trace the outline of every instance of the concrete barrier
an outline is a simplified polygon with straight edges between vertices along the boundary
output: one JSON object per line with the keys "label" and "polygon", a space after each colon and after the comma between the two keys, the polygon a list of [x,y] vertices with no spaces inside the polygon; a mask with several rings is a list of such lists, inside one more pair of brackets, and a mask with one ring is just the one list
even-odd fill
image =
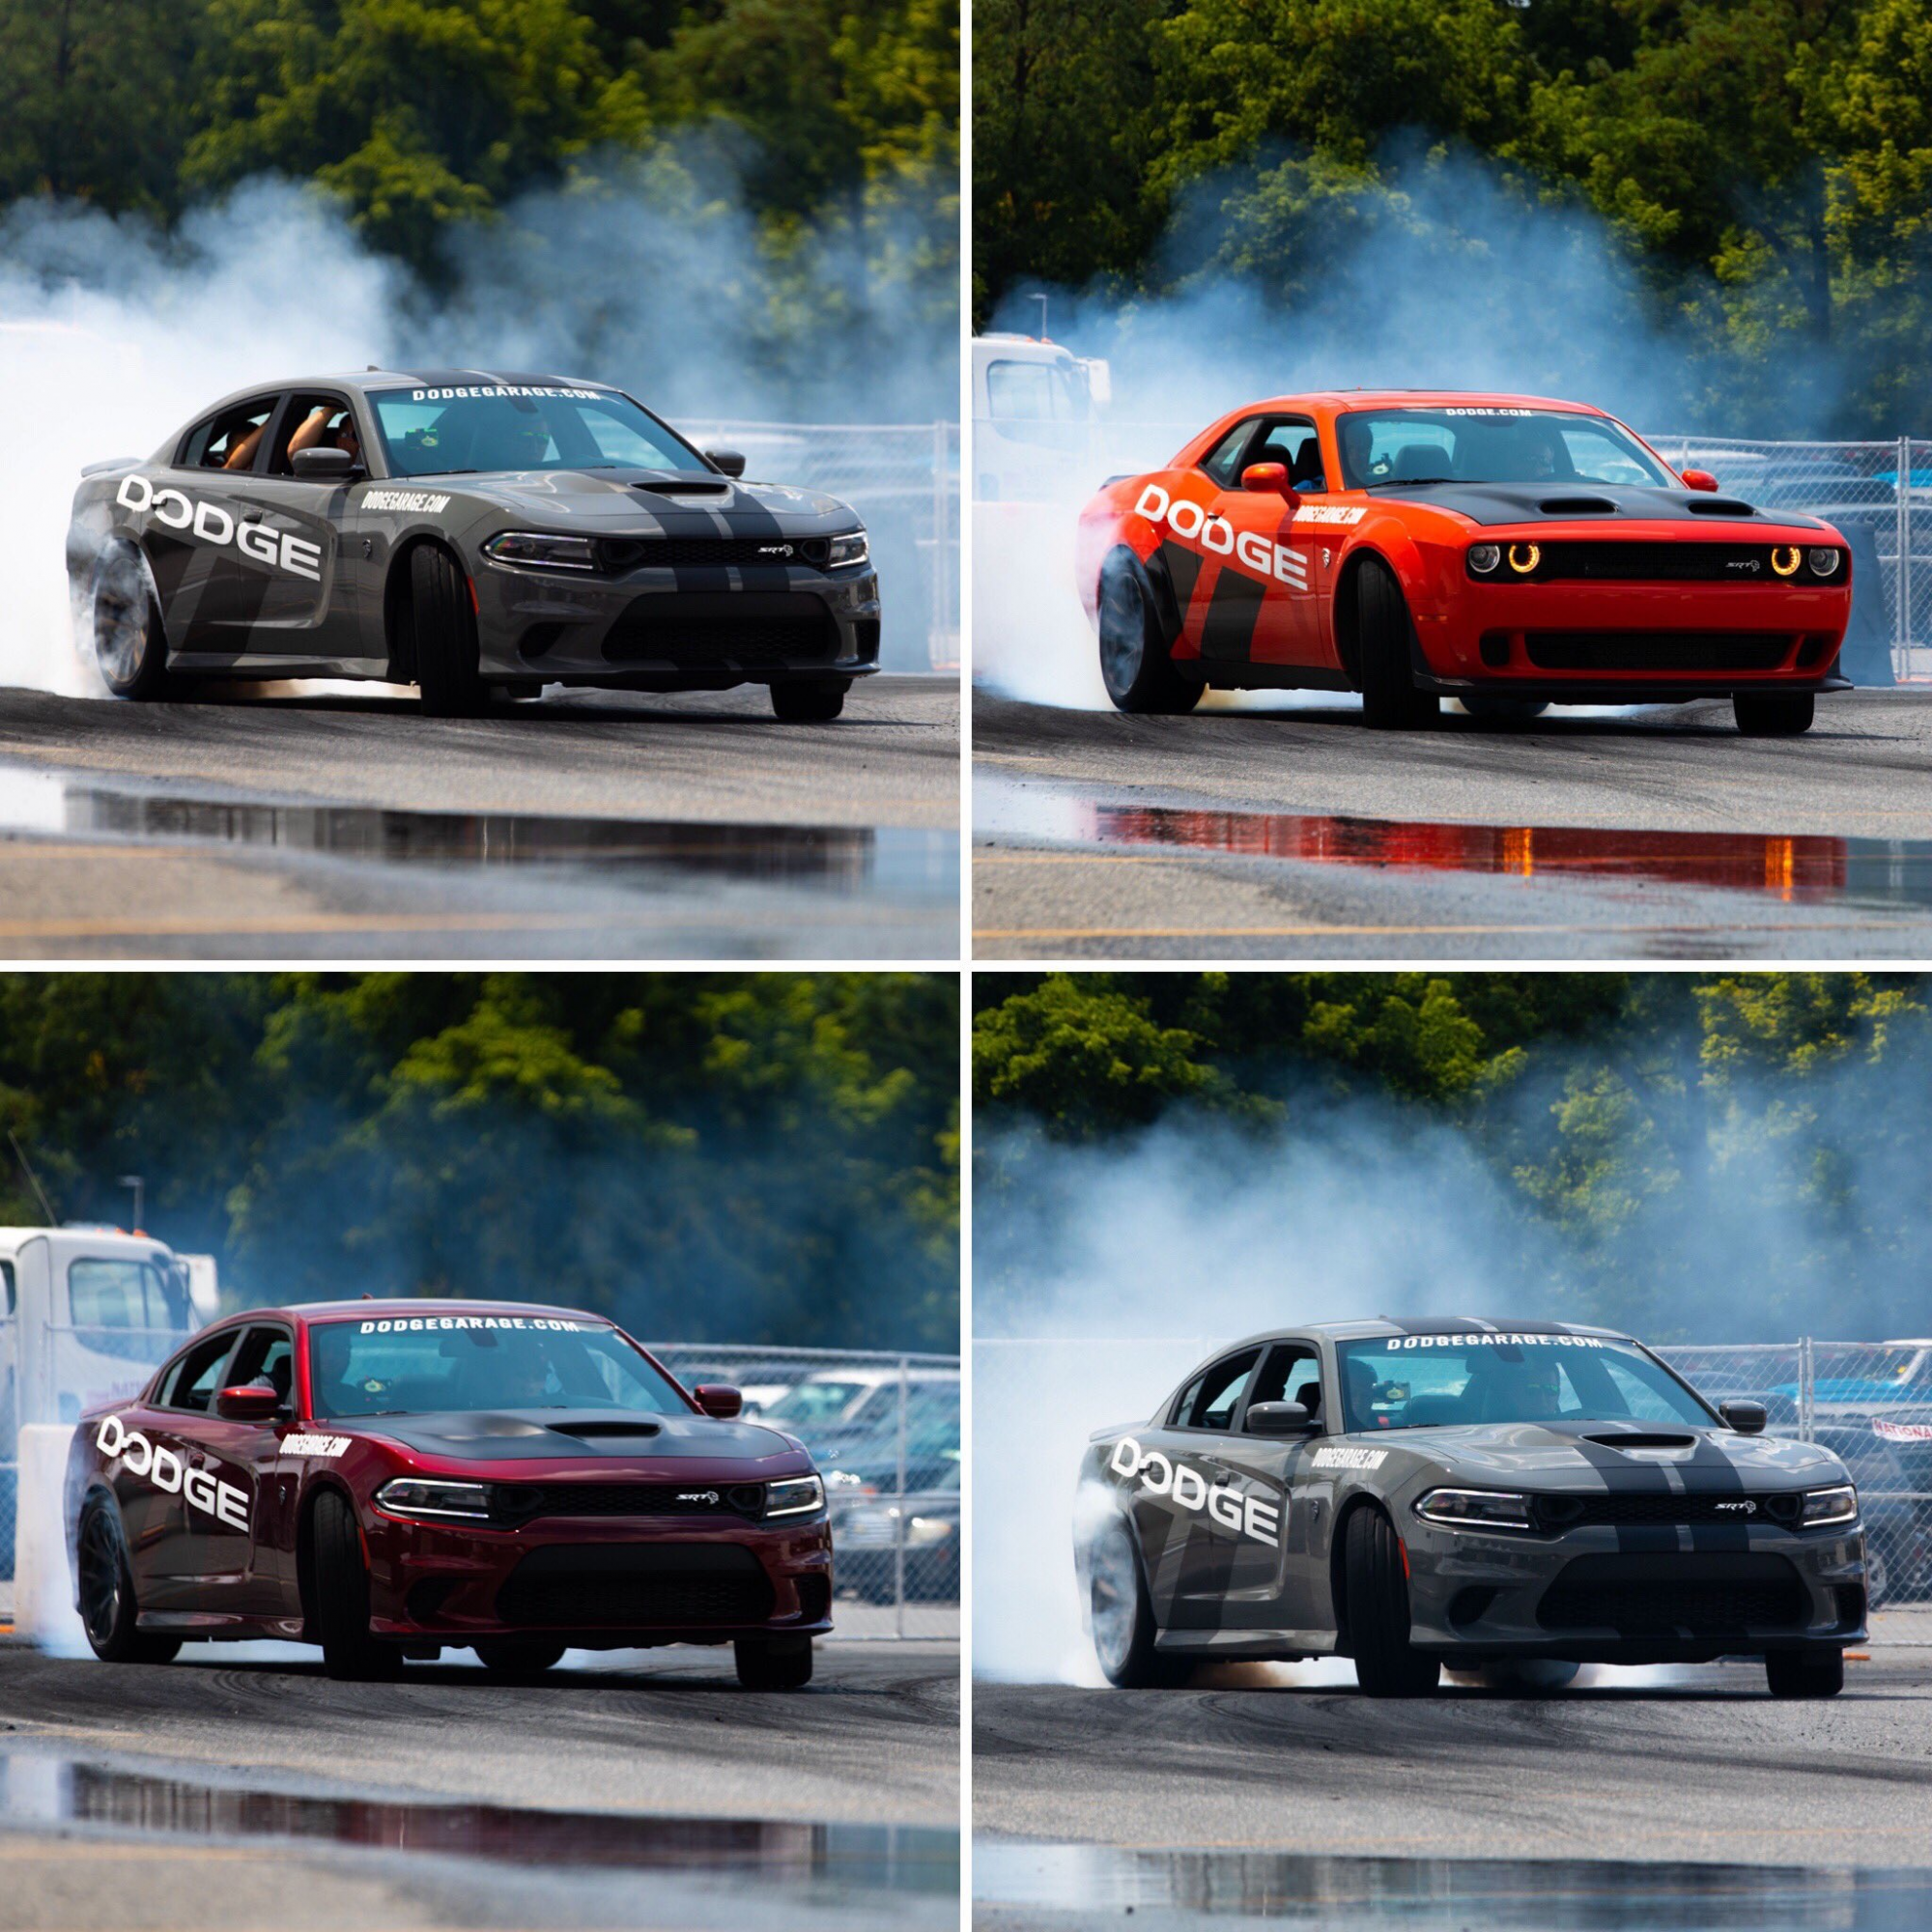
{"label": "concrete barrier", "polygon": [[19,1430],[14,1562],[14,1626],[16,1634],[49,1650],[85,1650],[85,1636],[75,1609],[66,1544],[64,1491],[69,1450],[74,1428],[70,1425],[26,1425]]}

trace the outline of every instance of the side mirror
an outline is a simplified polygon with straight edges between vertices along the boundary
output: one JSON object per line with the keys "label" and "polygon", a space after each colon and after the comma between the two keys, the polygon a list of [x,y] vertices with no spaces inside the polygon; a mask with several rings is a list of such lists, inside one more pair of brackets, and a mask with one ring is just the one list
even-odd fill
{"label": "side mirror", "polygon": [[1307,1407],[1300,1403],[1275,1402],[1256,1404],[1247,1408],[1244,1424],[1244,1432],[1261,1435],[1285,1436],[1308,1432],[1316,1425]]}
{"label": "side mirror", "polygon": [[1691,469],[1682,471],[1682,479],[1687,489],[1696,492],[1717,493],[1720,486],[1715,475],[1702,469]]}
{"label": "side mirror", "polygon": [[220,1418],[240,1422],[262,1423],[272,1421],[284,1406],[283,1400],[273,1388],[254,1385],[237,1385],[222,1389],[216,1397],[215,1409]]}
{"label": "side mirror", "polygon": [[708,450],[702,452],[706,460],[716,469],[730,477],[740,478],[744,475],[747,460],[742,453],[725,449]]}
{"label": "side mirror", "polygon": [[1247,466],[1241,472],[1241,487],[1245,492],[1278,494],[1283,499],[1291,516],[1300,508],[1301,494],[1291,485],[1286,466],[1280,463],[1270,462]]}
{"label": "side mirror", "polygon": [[743,1397],[740,1389],[732,1385],[707,1384],[696,1386],[692,1392],[700,1408],[706,1415],[719,1419],[732,1419],[740,1416],[743,1406]]}
{"label": "side mirror", "polygon": [[332,447],[310,447],[296,452],[291,460],[293,473],[298,479],[317,482],[345,481],[363,472],[359,460],[348,451]]}
{"label": "side mirror", "polygon": [[1754,1435],[1762,1433],[1767,1426],[1768,1412],[1765,1405],[1754,1400],[1733,1399],[1719,1404],[1719,1414],[1730,1428],[1740,1434]]}

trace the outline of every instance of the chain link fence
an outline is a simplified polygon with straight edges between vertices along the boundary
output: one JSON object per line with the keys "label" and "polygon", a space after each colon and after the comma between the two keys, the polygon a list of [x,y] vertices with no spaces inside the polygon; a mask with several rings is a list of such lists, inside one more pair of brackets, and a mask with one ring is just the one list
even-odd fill
{"label": "chain link fence", "polygon": [[960,660],[960,435],[958,423],[839,425],[711,421],[679,423],[679,431],[700,446],[730,447],[746,455],[748,478],[823,492],[850,504],[867,526],[872,557],[880,575],[883,611],[881,663],[889,671],[957,670]]}

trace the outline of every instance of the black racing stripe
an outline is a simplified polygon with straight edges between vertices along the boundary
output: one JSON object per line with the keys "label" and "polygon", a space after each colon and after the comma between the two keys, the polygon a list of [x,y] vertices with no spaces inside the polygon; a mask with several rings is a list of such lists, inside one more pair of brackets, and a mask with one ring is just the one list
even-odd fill
{"label": "black racing stripe", "polygon": [[1492,1332],[1489,1324],[1468,1318],[1450,1316],[1414,1319],[1383,1315],[1378,1318],[1403,1335],[1471,1335]]}
{"label": "black racing stripe", "polygon": [[[1700,1492],[1742,1496],[1746,1486],[1738,1469],[1713,1437],[1699,1435],[1690,1459],[1678,1466],[1684,1473],[1686,1490]],[[1692,1550],[1744,1550],[1749,1548],[1748,1518],[1735,1521],[1701,1523],[1690,1527]]]}
{"label": "black racing stripe", "polygon": [[781,519],[768,507],[752,497],[740,486],[734,484],[731,496],[722,501],[718,513],[722,516],[724,527],[722,533],[768,541],[781,539],[788,534]]}
{"label": "black racing stripe", "polygon": [[[1668,1495],[1674,1492],[1664,1466],[1637,1462],[1613,1449],[1580,1435],[1575,1438],[1575,1447],[1601,1479],[1605,1492]],[[1627,1553],[1677,1553],[1681,1548],[1678,1526],[1667,1524],[1621,1524],[1616,1526],[1618,1550]]]}
{"label": "black racing stripe", "polygon": [[1164,540],[1154,553],[1154,560],[1165,570],[1175,597],[1177,623],[1185,624],[1198,581],[1202,560],[1200,554],[1170,540]]}
{"label": "black racing stripe", "polygon": [[1207,660],[1246,662],[1251,659],[1253,636],[1266,587],[1260,580],[1223,565],[1217,573],[1202,630],[1201,656]]}

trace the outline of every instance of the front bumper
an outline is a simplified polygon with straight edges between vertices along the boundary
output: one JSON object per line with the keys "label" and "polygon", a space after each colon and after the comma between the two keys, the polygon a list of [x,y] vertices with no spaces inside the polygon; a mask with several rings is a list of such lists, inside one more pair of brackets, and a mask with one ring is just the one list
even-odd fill
{"label": "front bumper", "polygon": [[876,572],[867,567],[828,572],[802,565],[764,567],[643,568],[606,576],[512,566],[483,558],[473,565],[481,673],[491,683],[610,686],[657,690],[724,689],[740,683],[864,677],[878,669],[881,609]]}
{"label": "front bumper", "polygon": [[1839,1648],[1865,1638],[1864,1526],[1799,1533],[1767,1525],[1720,1529],[1588,1527],[1549,1536],[1440,1528],[1407,1513],[1401,1529],[1408,1553],[1411,1642],[1447,1658],[1473,1660],[1540,1655],[1578,1662],[1619,1663],[1707,1661],[1716,1657],[1812,1646]]}
{"label": "front bumper", "polygon": [[456,1644],[513,1635],[562,1640],[577,1648],[626,1648],[676,1643],[720,1643],[756,1634],[821,1634],[831,1630],[832,1545],[826,1519],[783,1525],[684,1518],[635,1520],[545,1518],[514,1529],[426,1523],[365,1507],[361,1514],[370,1562],[372,1632],[401,1641]]}

